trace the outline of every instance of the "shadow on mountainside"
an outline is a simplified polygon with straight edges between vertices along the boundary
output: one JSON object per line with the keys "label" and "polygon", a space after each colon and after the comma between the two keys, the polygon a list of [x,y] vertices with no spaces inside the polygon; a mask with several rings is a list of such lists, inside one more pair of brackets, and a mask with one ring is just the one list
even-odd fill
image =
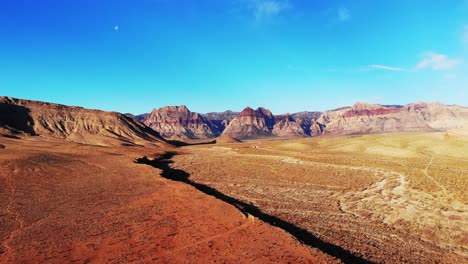
{"label": "shadow on mountainside", "polygon": [[31,135],[36,135],[36,134],[33,128],[35,123],[30,115],[30,109],[25,107],[13,104],[5,103],[0,103],[0,127],[8,130],[15,134],[18,134],[22,132]]}
{"label": "shadow on mountainside", "polygon": [[178,154],[175,152],[166,152],[166,153],[153,160],[149,159],[145,156],[134,161],[137,163],[146,164],[162,170],[162,176],[168,179],[185,183],[192,186],[206,194],[213,196],[221,200],[234,206],[246,216],[250,214],[271,225],[275,226],[284,230],[292,235],[301,242],[309,246],[314,247],[334,257],[339,259],[345,263],[372,263],[337,245],[332,244],[322,240],[306,230],[293,224],[276,217],[263,212],[256,206],[241,201],[237,199],[224,194],[209,186],[195,182],[189,179],[190,174],[182,170],[175,169],[170,166],[173,162],[171,158]]}
{"label": "shadow on mountainside", "polygon": [[194,143],[186,142],[178,140],[167,140],[167,142],[174,146],[179,147],[187,146],[202,145],[215,144],[216,142],[216,140],[213,140],[205,142],[196,142]]}

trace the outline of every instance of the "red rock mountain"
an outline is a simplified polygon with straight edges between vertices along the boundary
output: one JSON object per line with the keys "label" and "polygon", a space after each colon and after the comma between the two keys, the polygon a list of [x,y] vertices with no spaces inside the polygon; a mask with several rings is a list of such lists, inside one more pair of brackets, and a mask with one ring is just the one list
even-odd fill
{"label": "red rock mountain", "polygon": [[230,124],[222,134],[238,138],[250,138],[270,136],[287,137],[316,136],[326,134],[340,135],[397,132],[421,132],[444,131],[468,126],[468,108],[454,105],[445,105],[438,103],[427,103],[421,102],[404,106],[394,105],[384,105],[361,103],[357,103],[351,107],[345,107],[320,113],[316,112],[304,112],[273,116],[270,111],[264,108],[253,109],[249,107],[243,110]]}
{"label": "red rock mountain", "polygon": [[272,133],[274,136],[285,137],[291,137],[306,136],[308,135],[299,122],[296,122],[291,115],[287,114],[283,115],[281,115],[275,116],[275,124],[273,128]]}
{"label": "red rock mountain", "polygon": [[264,108],[260,107],[255,110],[249,107],[248,107],[239,113],[237,117],[233,119],[223,132],[223,136],[224,135],[230,136],[236,138],[247,138],[260,137],[271,136],[274,124],[275,124],[274,117],[270,111]]}
{"label": "red rock mountain", "polygon": [[167,139],[203,139],[217,137],[220,133],[216,129],[213,124],[204,117],[201,114],[189,111],[186,106],[183,105],[179,106],[168,106],[154,110],[144,118],[143,122],[150,127],[161,134],[161,136]]}
{"label": "red rock mountain", "polygon": [[120,113],[87,109],[80,107],[74,107],[50,103],[28,100],[17,99],[9,97],[0,97],[0,135],[14,137],[37,136],[53,138],[60,138],[80,143],[106,146],[115,145],[142,145],[146,144],[169,145],[160,136],[158,133],[141,123]]}
{"label": "red rock mountain", "polygon": [[267,108],[260,107],[255,110],[249,107],[247,107],[235,118],[230,122],[222,134],[242,139],[245,138],[253,138],[270,136],[287,137],[300,137],[309,135],[302,126],[306,123],[307,118],[302,119],[298,118],[299,122],[294,119],[292,115],[287,114],[274,116]]}
{"label": "red rock mountain", "polygon": [[462,127],[468,124],[468,108],[454,105],[445,105],[438,103],[421,103],[409,104],[405,106],[394,106],[374,105],[363,103],[358,103],[351,107],[343,108],[331,111],[324,112],[318,120],[318,123],[324,127],[323,134],[335,134],[339,135],[350,134],[364,134],[375,133],[398,132],[419,132],[442,131],[455,128]]}

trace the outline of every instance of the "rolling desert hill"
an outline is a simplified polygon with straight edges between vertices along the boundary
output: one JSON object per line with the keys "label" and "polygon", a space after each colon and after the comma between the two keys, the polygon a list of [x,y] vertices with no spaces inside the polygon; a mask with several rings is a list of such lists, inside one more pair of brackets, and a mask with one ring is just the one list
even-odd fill
{"label": "rolling desert hill", "polygon": [[14,137],[35,136],[64,139],[80,143],[105,146],[118,145],[131,145],[154,144],[164,146],[168,145],[162,137],[156,132],[138,121],[116,112],[108,112],[97,110],[86,109],[81,107],[74,107],[37,101],[19,99],[8,97],[0,97],[0,134]]}

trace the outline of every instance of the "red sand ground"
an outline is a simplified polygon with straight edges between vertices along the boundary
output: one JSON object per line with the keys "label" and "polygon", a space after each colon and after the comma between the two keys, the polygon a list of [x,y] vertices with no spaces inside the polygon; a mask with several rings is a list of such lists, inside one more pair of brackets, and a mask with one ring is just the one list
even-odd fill
{"label": "red sand ground", "polygon": [[51,141],[35,137],[21,140],[0,138],[0,144],[6,146],[0,150],[0,263],[155,263],[174,263],[219,262],[225,263],[256,262],[331,263],[337,260],[317,250],[300,244],[284,231],[257,220],[247,219],[234,207],[184,184],[161,178],[159,169],[132,162],[135,158],[156,153],[163,150],[138,147],[101,147],[77,144],[60,140]]}

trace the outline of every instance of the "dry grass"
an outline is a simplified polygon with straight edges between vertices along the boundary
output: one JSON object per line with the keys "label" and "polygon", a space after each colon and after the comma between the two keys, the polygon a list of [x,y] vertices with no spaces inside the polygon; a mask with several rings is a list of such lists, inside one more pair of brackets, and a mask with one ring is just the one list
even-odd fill
{"label": "dry grass", "polygon": [[326,241],[339,245],[372,261],[383,262],[400,262],[404,261],[426,263],[436,262],[457,263],[468,261],[468,198],[466,192],[468,176],[468,141],[448,139],[439,133],[408,133],[346,137],[329,137],[287,140],[260,140],[222,146],[193,146],[186,148],[187,155],[177,156],[175,166],[189,172],[192,180],[210,185],[223,192],[258,206],[263,210],[307,229]]}

